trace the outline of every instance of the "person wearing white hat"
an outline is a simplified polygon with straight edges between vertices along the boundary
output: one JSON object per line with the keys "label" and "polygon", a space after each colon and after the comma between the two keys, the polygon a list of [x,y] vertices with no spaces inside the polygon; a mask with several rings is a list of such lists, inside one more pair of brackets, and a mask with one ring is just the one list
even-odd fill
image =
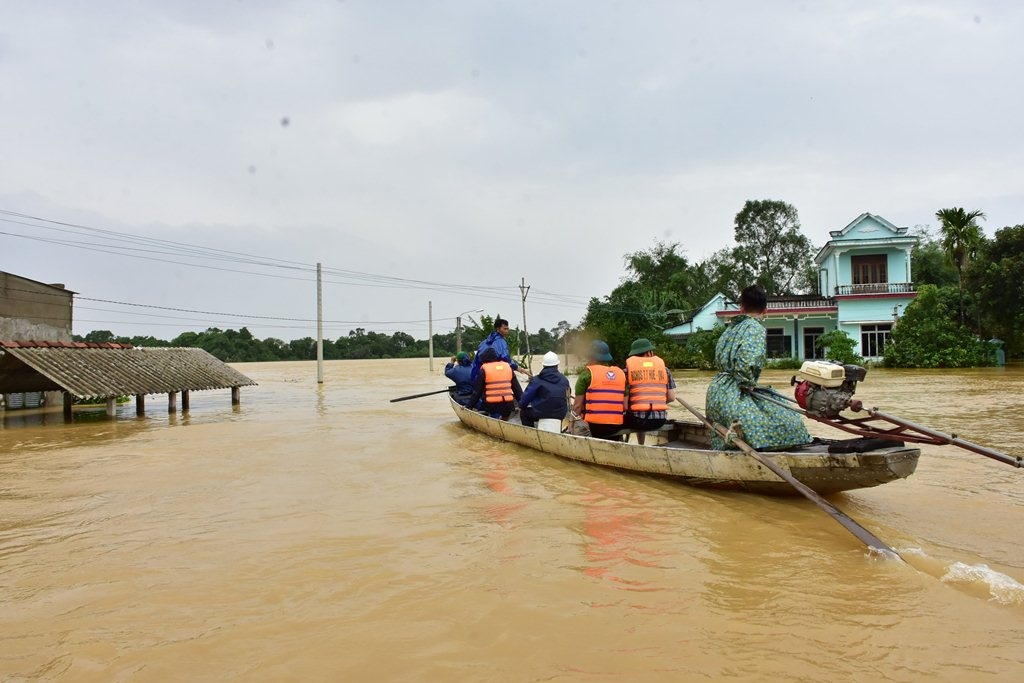
{"label": "person wearing white hat", "polygon": [[538,420],[549,419],[562,420],[568,412],[567,400],[570,390],[569,380],[558,369],[558,355],[550,350],[543,357],[541,371],[531,379],[520,400],[520,419],[524,426],[535,427]]}

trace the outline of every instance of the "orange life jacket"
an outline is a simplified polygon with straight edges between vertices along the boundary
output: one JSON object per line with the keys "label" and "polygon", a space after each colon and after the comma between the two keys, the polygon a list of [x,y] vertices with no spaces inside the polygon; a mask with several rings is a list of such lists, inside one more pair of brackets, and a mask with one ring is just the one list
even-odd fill
{"label": "orange life jacket", "polygon": [[484,403],[505,403],[514,401],[514,396],[512,388],[513,372],[510,365],[503,361],[495,361],[481,365],[481,370],[484,374],[485,383],[484,398]]}
{"label": "orange life jacket", "polygon": [[624,420],[626,375],[620,368],[612,366],[591,365],[587,368],[591,373],[591,380],[585,394],[584,413],[583,417],[587,423],[597,424],[622,425]]}
{"label": "orange life jacket", "polygon": [[626,362],[626,372],[629,388],[628,404],[630,412],[667,411],[668,374],[663,360],[656,356],[630,356]]}

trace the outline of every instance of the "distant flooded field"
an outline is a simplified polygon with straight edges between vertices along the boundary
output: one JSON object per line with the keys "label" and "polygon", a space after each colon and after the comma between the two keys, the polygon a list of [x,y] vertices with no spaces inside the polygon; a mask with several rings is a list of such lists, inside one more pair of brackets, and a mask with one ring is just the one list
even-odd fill
{"label": "distant flooded field", "polygon": [[[468,431],[453,417],[443,394],[392,404],[388,399],[445,387],[441,361],[417,360],[326,362],[325,384],[317,386],[315,363],[236,364],[260,386],[243,389],[241,406],[231,407],[229,391],[192,393],[190,413],[167,415],[165,398],[149,397],[143,419],[126,403],[113,421],[97,411],[64,425],[59,412],[9,411],[0,422],[0,680],[387,681],[665,681],[669,680],[1016,681],[1024,665],[1024,471],[951,447],[924,447],[916,475],[906,480],[829,499],[907,557],[909,564],[874,558],[840,526],[808,501],[699,490],[661,480],[564,461]],[[870,370],[857,395],[869,406],[1014,454],[1022,454],[1024,370],[1017,367],[950,372]],[[678,372],[681,397],[701,407],[711,373]],[[791,371],[772,371],[762,379],[787,393]],[[813,434],[841,436],[814,423]]]}

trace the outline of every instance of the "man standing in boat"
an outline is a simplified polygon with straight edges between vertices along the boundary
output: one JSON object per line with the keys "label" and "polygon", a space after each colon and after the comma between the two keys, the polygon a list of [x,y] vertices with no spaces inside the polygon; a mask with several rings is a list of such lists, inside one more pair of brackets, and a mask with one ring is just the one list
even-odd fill
{"label": "man standing in boat", "polygon": [[481,355],[480,371],[475,380],[473,393],[467,405],[471,407],[477,406],[482,399],[481,409],[492,418],[507,420],[514,408],[516,400],[521,398],[523,391],[510,363],[499,359],[493,348],[487,348]]}
{"label": "man standing in boat", "polygon": [[498,360],[502,360],[510,365],[513,371],[519,371],[518,364],[511,359],[509,346],[506,339],[509,334],[509,322],[498,316],[494,321],[494,329],[485,340],[481,342],[475,355],[471,372],[471,378],[475,381],[480,371],[484,351],[488,349],[494,349]]}
{"label": "man standing in boat", "polygon": [[568,411],[567,401],[570,391],[569,381],[558,369],[559,358],[555,352],[549,350],[543,357],[541,372],[532,378],[520,400],[520,416],[523,426],[535,427],[538,420],[546,419],[563,420]]}
{"label": "man standing in boat", "polygon": [[574,412],[585,420],[593,437],[618,441],[620,437],[612,436],[623,428],[626,393],[626,377],[622,369],[608,364],[613,360],[608,345],[602,341],[593,341],[589,354],[590,364],[580,373],[575,387],[576,395],[573,407]]}
{"label": "man standing in boat", "polygon": [[657,430],[666,423],[668,403],[675,400],[675,383],[663,360],[654,354],[655,347],[648,339],[640,338],[633,341],[626,363],[628,406],[624,421],[625,426],[637,431],[638,444],[643,445],[645,441],[645,431]]}

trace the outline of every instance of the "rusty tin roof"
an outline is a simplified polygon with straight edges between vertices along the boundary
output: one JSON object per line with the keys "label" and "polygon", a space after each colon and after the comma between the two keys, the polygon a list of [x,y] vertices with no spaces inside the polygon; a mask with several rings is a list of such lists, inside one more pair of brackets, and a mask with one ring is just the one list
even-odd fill
{"label": "rusty tin roof", "polygon": [[102,344],[75,342],[20,342],[0,341],[0,349],[5,357],[0,357],[0,393],[31,391],[64,390],[79,398],[105,398],[130,395],[142,395],[218,389],[257,385],[254,381],[230,367],[204,350],[196,348],[152,348],[113,343]]}

